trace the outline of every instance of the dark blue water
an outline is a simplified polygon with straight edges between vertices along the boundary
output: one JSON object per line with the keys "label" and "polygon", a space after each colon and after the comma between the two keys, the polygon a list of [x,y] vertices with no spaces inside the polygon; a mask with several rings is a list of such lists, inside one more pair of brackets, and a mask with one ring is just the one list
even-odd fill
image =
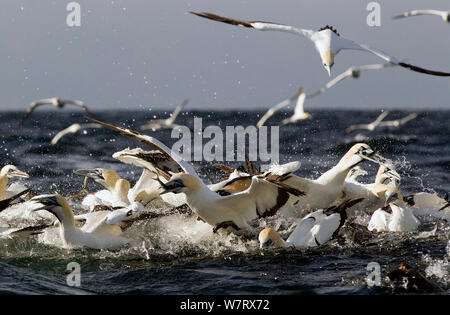
{"label": "dark blue water", "polygon": [[[219,244],[200,246],[189,244],[166,244],[147,235],[141,236],[143,245],[117,252],[86,250],[65,250],[30,239],[0,243],[0,293],[121,294],[288,294],[307,293],[330,294],[366,294],[391,293],[392,289],[386,281],[381,287],[369,288],[365,283],[366,267],[369,262],[379,262],[383,280],[388,270],[407,260],[412,264],[425,261],[429,265],[439,262],[445,256],[449,232],[445,223],[438,223],[438,232],[431,237],[418,237],[419,233],[384,235],[377,241],[367,242],[363,240],[302,251],[282,250],[263,252],[258,250],[255,242],[232,239],[236,246]],[[314,178],[334,165],[354,142],[365,142],[394,162],[403,179],[401,189],[404,194],[425,191],[443,194],[450,191],[450,111],[425,112],[401,128],[354,132],[348,135],[343,130],[351,124],[372,122],[380,112],[338,111],[312,111],[313,119],[280,127],[280,163],[296,160],[303,162],[301,168],[297,173],[304,177]],[[75,122],[87,122],[82,113],[71,113],[64,111],[36,111],[22,128],[19,123],[22,113],[0,112],[0,165],[13,164],[31,175],[24,183],[38,193],[52,193],[56,191],[64,195],[78,193],[82,186],[82,181],[72,173],[74,169],[102,167],[117,170],[120,175],[132,181],[138,178],[140,171],[132,166],[120,163],[111,157],[114,152],[129,147],[143,147],[138,143],[106,129],[89,129],[86,134],[68,135],[53,147],[49,142],[56,132]],[[210,125],[231,126],[256,124],[263,112],[203,112],[190,112],[181,114],[176,122],[192,127],[194,117],[203,117],[203,127]],[[163,112],[124,112],[97,112],[96,117],[104,121],[137,129],[148,119],[168,115]],[[66,286],[66,265],[72,261],[80,262],[82,273],[82,285],[78,288]],[[216,180],[221,174],[204,162],[194,162],[196,169],[206,179],[207,174]],[[146,132],[170,146],[178,139],[171,139],[171,131]],[[432,278],[448,293],[448,275]],[[286,113],[278,113],[266,123],[270,125],[286,117]],[[407,116],[407,112],[393,111],[386,120]],[[377,167],[365,163],[365,167],[373,175]],[[433,225],[421,229],[430,231]],[[354,235],[364,234],[362,230]]]}

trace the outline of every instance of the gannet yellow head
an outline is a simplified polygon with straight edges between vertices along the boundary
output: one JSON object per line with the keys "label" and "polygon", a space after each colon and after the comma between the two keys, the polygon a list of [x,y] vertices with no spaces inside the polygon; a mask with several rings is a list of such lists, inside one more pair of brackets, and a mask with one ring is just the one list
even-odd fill
{"label": "gannet yellow head", "polygon": [[347,176],[348,179],[353,179],[351,180],[357,181],[360,176],[364,176],[368,174],[367,171],[366,171],[359,166],[354,166],[350,171]]}
{"label": "gannet yellow head", "polygon": [[276,248],[283,247],[285,242],[284,241],[281,237],[278,232],[271,228],[265,228],[259,233],[259,237],[258,237],[260,244],[260,248],[262,249],[271,247]]}
{"label": "gannet yellow head", "polygon": [[322,57],[322,59],[323,65],[327,72],[328,72],[329,76],[331,76],[331,69],[334,64],[334,55],[331,50],[326,50],[321,57]]}
{"label": "gannet yellow head", "polygon": [[100,184],[109,190],[111,190],[115,188],[116,182],[120,179],[121,179],[118,175],[116,171],[101,168],[97,168],[95,169],[82,169],[74,171],[75,174],[87,177],[92,179],[96,182]]}
{"label": "gannet yellow head", "polygon": [[19,170],[16,166],[12,165],[7,165],[3,167],[0,172],[0,176],[6,176],[9,178],[13,178],[15,179],[20,178],[29,178],[29,175],[26,173]]}
{"label": "gannet yellow head", "polygon": [[55,215],[61,223],[73,222],[74,218],[72,210],[65,198],[57,194],[49,194],[45,195],[41,195],[33,197],[30,201],[40,204],[41,206],[32,210],[33,211],[45,210]]}
{"label": "gannet yellow head", "polygon": [[188,193],[197,191],[202,188],[202,182],[196,177],[192,175],[185,173],[177,173],[172,176],[169,181],[165,184],[158,179],[161,186],[164,190],[162,194],[170,192],[175,193],[182,193],[180,192]]}

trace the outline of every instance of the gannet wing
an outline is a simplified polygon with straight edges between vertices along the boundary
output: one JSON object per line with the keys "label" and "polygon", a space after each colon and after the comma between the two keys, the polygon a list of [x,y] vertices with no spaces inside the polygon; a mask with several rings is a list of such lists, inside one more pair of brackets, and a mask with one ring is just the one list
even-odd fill
{"label": "gannet wing", "polygon": [[51,98],[47,98],[49,99],[44,99],[33,102],[31,104],[27,110],[26,113],[22,119],[21,123],[23,124],[23,123],[31,114],[38,106],[49,104],[52,104],[53,99]]}
{"label": "gannet wing", "polygon": [[121,161],[125,163],[134,165],[148,170],[155,174],[160,175],[167,179],[171,177],[171,173],[175,173],[186,172],[181,165],[171,158],[168,158],[167,154],[165,154],[158,150],[150,151],[145,151],[140,148],[136,148],[134,149],[125,149],[121,151],[114,153],[112,157]]}
{"label": "gannet wing", "polygon": [[185,99],[180,105],[179,104],[173,112],[171,116],[171,117],[168,118],[167,121],[169,124],[173,124],[173,123],[183,108],[189,103],[189,99]]}
{"label": "gannet wing", "polygon": [[305,194],[301,191],[287,185],[274,179],[270,180],[266,177],[262,176],[253,176],[250,187],[245,190],[229,196],[222,197],[218,202],[222,205],[229,209],[234,209],[238,205],[247,205],[248,213],[240,214],[249,219],[253,219],[254,217],[253,209],[256,209],[256,216],[259,217],[273,216],[281,207],[285,205],[291,193],[297,196]]}
{"label": "gannet wing", "polygon": [[412,113],[408,115],[407,116],[400,119],[399,120],[400,125],[402,125],[411,120],[416,118],[417,116],[418,118],[418,113]]}
{"label": "gannet wing", "polygon": [[382,120],[389,114],[389,111],[385,111],[381,113],[372,124],[376,125],[375,126],[379,125]]}
{"label": "gannet wing", "polygon": [[352,75],[350,69],[349,69],[337,76],[326,84],[326,85],[317,91],[308,96],[308,98],[314,97],[319,95],[346,78]]}
{"label": "gannet wing", "polygon": [[252,21],[238,20],[220,16],[212,13],[203,12],[199,13],[190,11],[189,13],[205,18],[213,20],[219,22],[227,23],[228,24],[250,28],[263,31],[276,31],[287,32],[306,37],[307,39],[311,39],[311,37],[315,32],[311,30],[303,29],[281,24],[269,22],[257,21]]}
{"label": "gannet wing", "polygon": [[68,127],[58,132],[51,141],[51,144],[54,145],[65,135],[70,133],[73,134],[74,134],[80,130],[81,128],[80,124],[76,123],[74,123]]}
{"label": "gannet wing", "polygon": [[349,133],[355,130],[362,129],[368,129],[368,124],[359,124],[355,125],[352,125],[348,127],[345,129],[346,133]]}
{"label": "gannet wing", "polygon": [[282,108],[287,106],[293,102],[298,98],[298,93],[296,93],[296,94],[289,98],[282,101],[269,109],[258,122],[257,121],[256,127],[259,128],[264,125],[264,124],[270,117],[274,115],[275,112]]}
{"label": "gannet wing", "polygon": [[[181,168],[185,172],[194,176],[198,177],[197,173],[191,165],[185,161],[175,152],[170,149],[160,141],[150,136],[142,134],[137,131],[132,130],[124,127],[116,126],[91,118],[88,118],[93,121],[100,124],[125,136],[138,141],[157,150],[166,155],[167,159],[174,160]],[[164,178],[169,179],[170,178]]]}
{"label": "gannet wing", "polygon": [[390,63],[392,63],[411,70],[417,72],[431,75],[440,76],[450,76],[450,73],[435,71],[419,67],[413,65],[398,61],[395,57],[389,55],[379,50],[371,48],[369,46],[357,43],[353,41],[344,38],[340,38],[335,44],[336,54],[341,50],[345,49],[346,50],[357,50],[369,52]]}
{"label": "gannet wing", "polygon": [[32,189],[26,189],[21,192],[16,194],[9,198],[1,200],[0,203],[0,212],[4,210],[10,206],[14,201],[30,191]]}
{"label": "gannet wing", "polygon": [[423,10],[414,10],[407,12],[404,13],[400,15],[394,16],[393,19],[398,19],[412,16],[425,15],[434,15],[441,16],[441,17],[446,13],[445,11],[441,11],[429,9],[425,9]]}
{"label": "gannet wing", "polygon": [[383,68],[395,66],[396,64],[389,63],[386,63],[382,64],[373,64],[365,65],[358,67],[351,67],[349,68],[344,72],[337,76],[326,84],[326,85],[317,91],[306,97],[309,98],[317,96],[324,92],[328,89],[340,82],[346,78],[352,76],[352,71],[358,71],[360,72],[370,70],[376,70],[383,69]]}

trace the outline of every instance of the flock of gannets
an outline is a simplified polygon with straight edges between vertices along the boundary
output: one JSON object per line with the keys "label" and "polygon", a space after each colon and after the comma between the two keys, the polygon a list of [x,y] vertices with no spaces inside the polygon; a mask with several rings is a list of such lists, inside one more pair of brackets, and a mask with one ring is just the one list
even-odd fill
{"label": "flock of gannets", "polygon": [[[58,194],[34,195],[29,189],[15,190],[8,195],[8,179],[28,178],[27,174],[10,165],[4,167],[0,173],[0,220],[11,218],[22,223],[31,221],[31,213],[40,213],[44,210],[59,222],[48,222],[48,216],[40,216],[39,225],[0,227],[1,236],[13,237],[20,232],[34,234],[53,228],[59,228],[61,240],[66,247],[80,246],[98,249],[115,249],[126,245],[130,241],[122,236],[122,230],[137,220],[149,220],[160,215],[148,211],[147,206],[156,201],[173,209],[165,214],[180,213],[187,215],[195,215],[216,233],[220,230],[237,233],[254,232],[254,221],[273,216],[282,216],[300,219],[285,242],[274,228],[266,228],[259,232],[260,248],[294,246],[299,248],[323,245],[337,236],[349,217],[370,216],[365,225],[372,232],[414,231],[420,226],[420,217],[449,220],[449,201],[431,194],[421,193],[404,198],[399,189],[401,178],[391,162],[381,156],[365,143],[354,144],[335,166],[315,179],[309,179],[293,174],[300,169],[300,162],[293,162],[281,165],[272,165],[265,173],[247,166],[244,171],[223,165],[217,166],[229,175],[221,181],[207,185],[203,182],[192,165],[184,160],[157,139],[130,129],[113,125],[92,119],[96,123],[81,125],[75,124],[57,134],[52,141],[54,145],[64,134],[75,133],[82,128],[97,128],[104,126],[151,147],[153,151],[145,151],[140,148],[127,148],[113,154],[113,159],[142,168],[142,174],[133,187],[128,180],[121,178],[116,171],[102,168],[75,171],[75,174],[85,177],[81,195],[64,198]],[[438,76],[450,76],[449,73],[428,70],[404,63],[379,51],[343,38],[329,25],[317,31],[307,30],[274,23],[240,21],[208,13],[192,13],[199,16],[226,23],[262,30],[282,31],[302,35],[313,42],[329,75],[336,55],[343,49],[350,49],[367,51],[385,60],[386,64],[352,67],[309,96],[302,89],[294,96],[270,109],[257,124],[258,128],[278,110],[297,100],[294,114],[280,123],[291,123],[312,117],[303,108],[305,99],[319,95],[347,77],[358,78],[361,71],[380,69],[397,65],[415,71]],[[177,107],[169,118],[151,121],[140,128],[155,130],[180,127],[173,122],[187,103],[187,100]],[[62,109],[66,103],[79,106],[89,113],[83,102],[53,98],[33,102],[22,122],[40,105],[50,104]],[[386,110],[374,122],[363,126],[370,131],[379,126],[399,126],[416,117],[415,113],[394,121],[382,121],[388,114]],[[366,161],[379,164],[379,169],[373,184],[363,184],[357,180],[368,173],[359,166]],[[87,212],[75,215],[67,199],[73,202],[79,199]],[[105,188],[95,193],[88,193],[88,184],[91,179]],[[17,220],[21,216],[24,221]]]}

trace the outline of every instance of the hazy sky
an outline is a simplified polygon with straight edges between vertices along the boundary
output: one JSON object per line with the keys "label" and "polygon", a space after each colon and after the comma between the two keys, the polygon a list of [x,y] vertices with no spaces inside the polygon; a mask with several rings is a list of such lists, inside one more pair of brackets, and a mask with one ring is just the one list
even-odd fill
{"label": "hazy sky", "polygon": [[[450,10],[450,0],[414,0],[378,1],[381,6],[381,27],[369,27],[366,22],[368,1],[358,0],[221,0],[176,0],[79,0],[82,15],[80,27],[67,27],[66,22],[66,5],[71,1],[59,0],[2,0],[0,6],[0,109],[24,109],[35,99],[54,96],[84,100],[91,107],[97,109],[170,109],[186,98],[190,98],[189,109],[264,109],[294,94],[300,85],[311,93],[330,80],[311,42],[303,38],[289,34],[274,32],[261,32],[215,22],[190,15],[187,11],[207,11],[239,19],[272,21],[310,29],[317,29],[327,24],[333,25],[342,36],[382,50],[400,59],[422,67],[450,72],[450,25],[437,17],[425,16],[393,21],[392,16],[412,9],[429,8]],[[396,67],[382,71],[364,72],[359,80],[347,80],[321,96],[307,102],[305,109],[324,108],[354,108],[361,109],[384,108],[443,108],[450,109],[450,78],[432,77]],[[346,70],[349,66],[381,62],[376,56],[360,52],[344,51],[337,56],[333,72],[334,76]]]}

